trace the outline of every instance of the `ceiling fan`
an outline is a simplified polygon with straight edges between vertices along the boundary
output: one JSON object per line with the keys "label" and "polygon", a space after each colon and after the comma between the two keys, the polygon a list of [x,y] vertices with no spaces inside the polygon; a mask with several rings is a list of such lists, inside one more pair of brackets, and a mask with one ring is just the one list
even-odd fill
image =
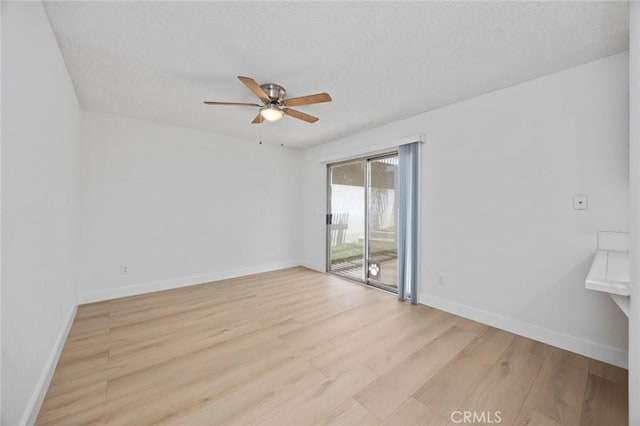
{"label": "ceiling fan", "polygon": [[293,98],[285,99],[286,91],[282,86],[272,83],[260,85],[253,79],[249,77],[240,76],[236,77],[263,102],[262,104],[250,103],[204,101],[205,104],[210,105],[247,106],[256,107],[260,108],[259,112],[252,122],[253,124],[257,124],[261,123],[265,120],[270,121],[278,121],[286,115],[302,120],[309,123],[315,123],[319,119],[313,116],[291,108],[292,107],[333,101],[328,93],[321,93]]}

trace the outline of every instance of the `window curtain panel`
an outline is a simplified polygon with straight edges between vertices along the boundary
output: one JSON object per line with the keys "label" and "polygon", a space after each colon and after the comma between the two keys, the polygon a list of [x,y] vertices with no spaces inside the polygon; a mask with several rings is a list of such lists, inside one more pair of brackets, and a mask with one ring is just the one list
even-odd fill
{"label": "window curtain panel", "polygon": [[410,299],[412,304],[417,304],[418,279],[417,274],[418,264],[418,154],[420,141],[399,146],[399,168],[398,189],[399,195],[398,218],[398,296],[400,300]]}

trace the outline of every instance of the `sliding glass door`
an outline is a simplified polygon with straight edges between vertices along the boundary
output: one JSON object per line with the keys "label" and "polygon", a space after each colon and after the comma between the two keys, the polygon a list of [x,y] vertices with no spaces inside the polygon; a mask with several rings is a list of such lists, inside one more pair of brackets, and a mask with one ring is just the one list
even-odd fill
{"label": "sliding glass door", "polygon": [[398,254],[396,229],[398,205],[396,194],[397,180],[398,157],[395,155],[368,160],[368,170],[369,174],[368,185],[367,208],[368,214],[367,239],[368,279],[370,284],[385,287],[389,287],[397,292],[397,260]]}
{"label": "sliding glass door", "polygon": [[354,280],[393,291],[397,291],[397,241],[396,232],[397,198],[396,194],[398,157],[396,153],[330,165],[328,169],[327,259],[327,271]]}
{"label": "sliding glass door", "polygon": [[365,237],[365,211],[366,163],[362,161],[329,166],[329,193],[327,223],[328,227],[328,271],[355,280],[364,281]]}

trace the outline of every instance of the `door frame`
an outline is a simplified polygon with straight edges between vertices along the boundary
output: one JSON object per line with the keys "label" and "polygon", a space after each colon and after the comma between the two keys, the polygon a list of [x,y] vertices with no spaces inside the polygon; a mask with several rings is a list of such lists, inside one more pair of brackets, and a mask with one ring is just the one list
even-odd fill
{"label": "door frame", "polygon": [[[388,151],[368,156],[353,158],[347,160],[328,163],[326,169],[326,204],[325,227],[325,253],[326,261],[325,268],[326,272],[332,275],[371,287],[393,293],[397,293],[397,289],[387,285],[371,282],[368,277],[369,254],[369,192],[371,180],[370,166],[370,162],[380,159],[398,156],[398,149]],[[360,280],[333,272],[331,269],[331,232],[329,218],[332,214],[331,207],[331,201],[332,197],[331,184],[332,177],[331,168],[335,166],[339,166],[358,162],[364,162],[364,224],[364,236],[363,265]]]}

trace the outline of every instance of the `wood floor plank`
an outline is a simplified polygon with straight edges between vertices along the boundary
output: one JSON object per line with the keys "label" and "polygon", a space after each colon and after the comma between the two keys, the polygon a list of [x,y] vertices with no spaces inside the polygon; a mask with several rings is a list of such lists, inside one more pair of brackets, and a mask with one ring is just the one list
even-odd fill
{"label": "wood floor plank", "polygon": [[174,340],[168,340],[156,341],[149,345],[139,346],[136,351],[123,353],[117,351],[109,353],[109,359],[112,370],[111,379],[128,375],[155,365],[161,365],[176,360],[196,354],[206,357],[209,349],[229,341],[239,342],[240,340],[233,340],[234,336],[248,340],[252,337],[256,340],[264,340],[266,336],[259,334],[250,334],[261,330],[257,323],[243,321],[232,327],[227,327],[210,331],[206,333],[188,334]]}
{"label": "wood floor plank", "polygon": [[453,325],[436,338],[415,352],[408,358],[385,373],[353,397],[380,419],[385,419],[401,406],[417,389],[468,345],[472,341],[477,337],[475,333],[463,330]]}
{"label": "wood floor plank", "polygon": [[258,421],[257,424],[262,425],[280,426],[285,425],[306,425],[315,423],[342,403],[350,398],[359,390],[376,378],[375,374],[370,370],[355,363],[353,367],[336,378],[327,379],[321,383],[308,389],[281,406],[273,412],[266,414],[265,418]]}
{"label": "wood floor plank", "polygon": [[111,301],[106,301],[102,302],[99,302],[81,305],[77,309],[75,320],[79,320],[91,317],[99,316],[107,314],[110,314],[112,310]]}
{"label": "wood floor plank", "polygon": [[335,408],[330,410],[313,424],[314,426],[327,425],[345,426],[349,425],[368,426],[376,426],[380,424],[380,420],[369,411],[356,401],[353,399],[349,399]]}
{"label": "wood floor plank", "polygon": [[313,368],[305,361],[294,361],[284,364],[261,377],[243,386],[238,387],[213,400],[208,404],[204,404],[191,410],[186,410],[182,413],[178,413],[172,420],[181,424],[253,424],[266,412],[272,411],[309,388],[318,385],[326,380],[325,376],[317,370]]}
{"label": "wood floor plank", "polygon": [[[513,426],[561,426],[564,425],[530,408],[525,405],[521,410]],[[569,423],[565,423],[567,425],[571,424]],[[570,423],[575,425],[576,423]]]}
{"label": "wood floor plank", "polygon": [[[284,351],[274,348],[264,354],[254,352],[241,360],[229,359],[203,362],[191,369],[185,365],[183,374],[170,379],[169,386],[163,381],[154,386],[142,388],[139,393],[131,394],[114,402],[127,409],[115,411],[109,416],[109,421],[114,424],[150,424],[173,423],[175,418],[181,413],[196,409],[258,379],[273,369],[291,361],[292,357]],[[160,375],[161,371],[156,371],[156,377]],[[162,391],[158,388],[162,386]]]}
{"label": "wood floor plank", "polygon": [[258,425],[299,426],[328,424],[351,425],[451,425],[451,410],[501,410],[504,424],[535,425],[581,424],[588,425],[625,425],[627,409],[627,371],[428,307],[399,302],[395,296],[299,267],[79,306],[36,423],[40,425]]}
{"label": "wood floor plank", "polygon": [[44,421],[43,413],[41,413],[36,423],[39,425],[52,426],[68,426],[93,425],[91,426],[107,425],[110,409],[106,402],[94,406],[80,410],[67,410],[66,416],[51,420]]}
{"label": "wood floor plank", "polygon": [[446,426],[450,424],[450,419],[441,416],[440,414],[429,408],[413,398],[409,398],[401,407],[384,421],[383,426]]}
{"label": "wood floor plank", "polygon": [[514,339],[514,335],[497,329],[491,328],[479,336],[466,348],[419,389],[412,397],[447,417],[455,410],[460,409],[462,404],[479,383],[488,373]]}
{"label": "wood floor plank", "polygon": [[562,424],[579,424],[587,379],[588,359],[559,349],[552,348],[550,355],[546,357],[541,370],[531,391],[525,402],[526,406],[538,412],[545,412],[546,416]]}
{"label": "wood floor plank", "polygon": [[628,384],[628,370],[618,367],[599,361],[590,358],[589,363],[589,371],[590,373],[616,383],[621,383]]}
{"label": "wood floor plank", "polygon": [[62,383],[67,381],[74,380],[93,374],[99,370],[109,368],[108,362],[109,362],[108,352],[100,352],[72,362],[59,363],[55,371],[53,379],[53,383]]}
{"label": "wood floor plank", "polygon": [[[435,311],[422,312],[410,311],[405,310],[404,315],[390,316],[394,321],[385,321],[381,324],[373,323],[354,332],[341,333],[340,337],[331,340],[334,346],[331,350],[325,352],[311,359],[311,363],[327,375],[333,375],[342,370],[350,363],[359,358],[364,359],[367,364],[366,354],[374,353],[383,356],[388,354],[387,350],[394,350],[387,343],[396,339],[399,329],[411,328],[418,333],[427,329],[427,325],[432,324],[431,319],[437,315]],[[425,324],[425,328],[415,327],[416,322]],[[375,357],[369,357],[369,366],[377,365],[370,361]],[[443,321],[441,331],[447,325]],[[362,352],[361,348],[367,348],[366,353]]]}
{"label": "wood floor plank", "polygon": [[624,425],[628,424],[628,405],[627,390],[625,384],[618,382],[614,382],[590,373],[588,376],[582,413],[580,420],[580,425],[585,426],[608,425]]}
{"label": "wood floor plank", "polygon": [[100,334],[109,329],[109,314],[104,314],[102,315],[86,317],[74,321],[67,337],[67,341],[72,341],[89,338],[96,334]]}
{"label": "wood floor plank", "polygon": [[491,414],[499,412],[503,424],[512,424],[516,419],[534,382],[540,371],[544,358],[541,356],[522,349],[519,341],[521,337],[517,336],[503,355],[489,373],[478,385],[461,406],[466,411],[480,413],[484,412]]}
{"label": "wood floor plank", "polygon": [[79,412],[100,404],[106,401],[106,394],[107,382],[104,381],[86,386],[78,387],[68,392],[53,397],[47,398],[44,402],[40,412],[41,420],[44,423],[52,422],[65,416],[71,411]]}
{"label": "wood floor plank", "polygon": [[[370,323],[371,321],[371,312],[367,306],[360,306],[336,315],[324,321],[318,322],[280,336],[284,341],[297,347],[304,348],[316,345],[320,341],[324,340],[329,341],[335,336],[336,330],[340,330],[342,333],[357,329]],[[394,305],[380,301],[381,302],[375,302],[375,308],[382,315]]]}
{"label": "wood floor plank", "polygon": [[[512,348],[522,351],[528,352],[541,357],[545,358],[550,355],[553,349],[558,349],[540,342],[522,336],[518,336],[517,339],[514,339]],[[555,355],[561,354],[566,357],[572,358],[572,363],[576,366],[582,367],[587,358],[581,356],[577,354],[568,351],[560,350]]]}
{"label": "wood floor plank", "polygon": [[424,318],[423,321],[417,321],[415,326],[407,328],[399,328],[395,334],[378,345],[375,351],[364,351],[357,354],[356,359],[364,365],[381,375],[393,368],[401,362],[407,359],[420,348],[434,339],[452,326],[451,321],[451,316],[441,311],[437,311],[429,318]]}
{"label": "wood floor plank", "polygon": [[276,338],[265,339],[260,335],[239,337],[222,349],[220,344],[169,360],[163,363],[150,366],[125,375],[118,374],[116,378],[110,378],[108,384],[108,395],[110,399],[121,398],[130,401],[144,397],[151,398],[161,393],[186,385],[203,377],[216,376],[217,381],[225,380],[226,376],[240,370],[245,366],[250,367],[259,362],[266,357],[284,357],[286,353],[283,342]]}
{"label": "wood floor plank", "polygon": [[109,379],[109,369],[98,368],[96,370],[80,376],[74,379],[66,380],[61,380],[55,376],[47,392],[47,398],[52,398],[75,391],[76,389],[83,388],[102,382],[107,383]]}

